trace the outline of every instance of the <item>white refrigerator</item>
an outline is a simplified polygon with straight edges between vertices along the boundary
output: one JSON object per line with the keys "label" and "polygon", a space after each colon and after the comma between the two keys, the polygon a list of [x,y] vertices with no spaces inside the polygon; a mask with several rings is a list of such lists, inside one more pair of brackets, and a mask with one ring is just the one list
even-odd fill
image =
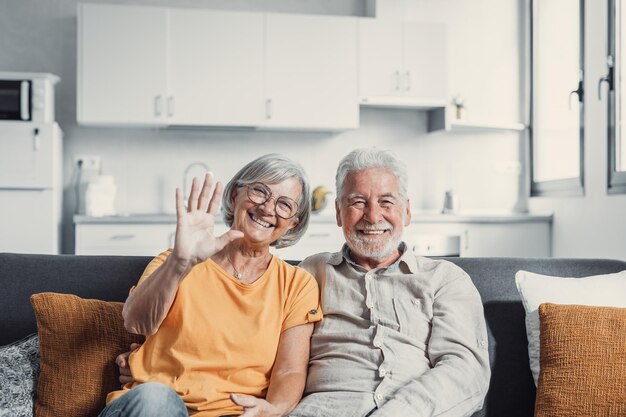
{"label": "white refrigerator", "polygon": [[60,250],[62,199],[62,133],[57,123],[44,123],[0,120],[0,252],[58,254]]}

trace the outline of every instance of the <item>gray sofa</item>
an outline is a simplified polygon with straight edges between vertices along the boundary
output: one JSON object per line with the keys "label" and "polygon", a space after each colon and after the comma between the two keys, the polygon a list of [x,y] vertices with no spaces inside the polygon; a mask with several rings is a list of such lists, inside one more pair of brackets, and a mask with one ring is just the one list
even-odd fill
{"label": "gray sofa", "polygon": [[[491,386],[482,411],[476,413],[474,417],[532,417],[534,412],[535,389],[529,368],[524,318],[525,314],[514,281],[514,273],[521,269],[547,275],[578,277],[626,270],[626,262],[611,260],[583,259],[464,258],[446,258],[463,268],[472,278],[482,297],[489,331],[489,347],[492,370]],[[84,298],[95,298],[110,301],[123,301],[149,261],[150,257],[115,257],[59,255],[29,255],[2,253],[0,259],[0,345],[5,345],[36,331],[36,322],[29,300],[31,294],[41,292],[71,293]]]}

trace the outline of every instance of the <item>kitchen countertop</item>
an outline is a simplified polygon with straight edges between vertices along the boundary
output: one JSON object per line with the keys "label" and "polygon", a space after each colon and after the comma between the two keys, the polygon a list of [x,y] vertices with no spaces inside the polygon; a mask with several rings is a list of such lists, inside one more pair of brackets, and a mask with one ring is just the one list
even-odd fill
{"label": "kitchen countertop", "polygon": [[[527,213],[479,210],[473,211],[460,211],[454,214],[443,214],[438,211],[430,210],[412,212],[412,223],[512,223],[545,222],[552,223],[554,214],[550,212],[540,212]],[[112,216],[94,217],[83,215],[74,215],[74,224],[80,224],[159,224],[176,223],[176,214],[154,214],[129,214]],[[332,210],[311,214],[311,223],[335,223],[335,214]],[[222,219],[218,216],[217,221],[221,223]]]}

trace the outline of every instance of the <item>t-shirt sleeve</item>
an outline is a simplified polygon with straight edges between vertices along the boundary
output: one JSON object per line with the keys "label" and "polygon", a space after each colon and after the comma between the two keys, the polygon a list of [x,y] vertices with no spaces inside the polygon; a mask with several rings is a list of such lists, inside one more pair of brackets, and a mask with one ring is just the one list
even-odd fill
{"label": "t-shirt sleeve", "polygon": [[296,272],[291,293],[287,303],[287,310],[281,331],[303,324],[312,323],[322,320],[323,315],[320,304],[319,288],[317,282],[311,274],[300,268],[296,268]]}
{"label": "t-shirt sleeve", "polygon": [[137,284],[131,287],[129,294],[133,292],[136,287],[141,284],[156,270],[164,263],[168,256],[172,253],[172,249],[168,249],[157,256],[151,260],[149,264],[146,267],[139,280]]}

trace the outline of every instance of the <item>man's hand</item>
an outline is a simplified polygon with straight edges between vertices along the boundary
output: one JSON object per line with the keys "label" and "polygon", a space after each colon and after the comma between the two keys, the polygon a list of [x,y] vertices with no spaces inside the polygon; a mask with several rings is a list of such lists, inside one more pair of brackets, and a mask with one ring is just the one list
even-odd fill
{"label": "man's hand", "polygon": [[236,404],[244,407],[244,413],[238,417],[280,417],[284,415],[281,412],[277,410],[275,406],[263,399],[251,396],[239,394],[230,394],[231,400]]}
{"label": "man's hand", "polygon": [[141,347],[141,344],[136,343],[132,343],[130,347],[130,351],[121,354],[117,356],[115,361],[119,368],[119,374],[120,372],[119,380],[122,386],[128,383],[135,382],[130,370],[128,359],[131,353]]}

